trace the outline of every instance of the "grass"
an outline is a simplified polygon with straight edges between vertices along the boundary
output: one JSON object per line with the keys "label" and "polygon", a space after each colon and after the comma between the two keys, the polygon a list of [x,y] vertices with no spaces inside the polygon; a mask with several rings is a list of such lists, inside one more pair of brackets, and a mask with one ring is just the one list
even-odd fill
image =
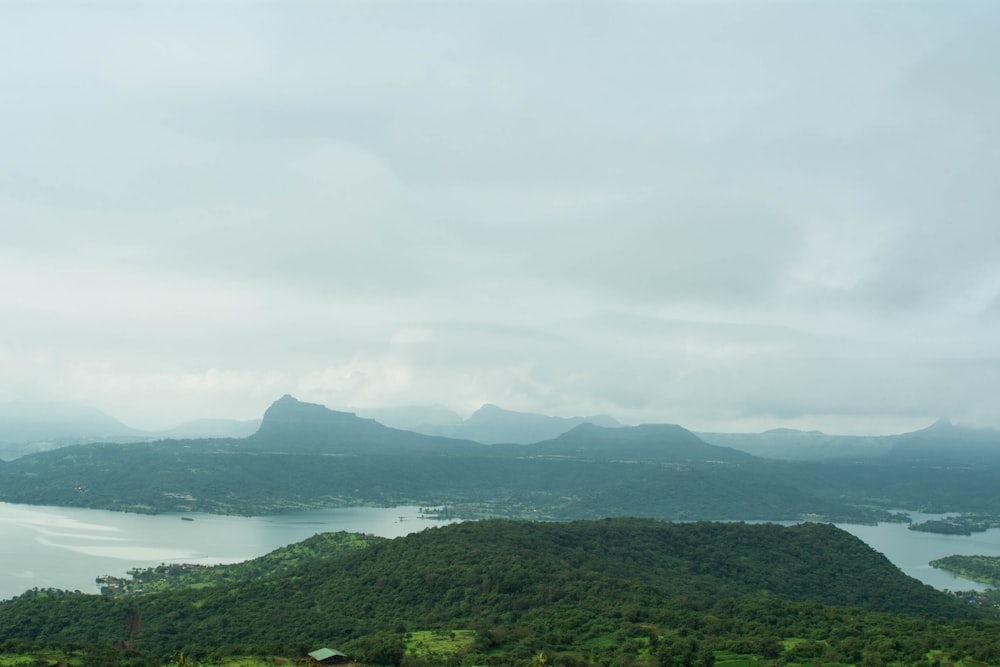
{"label": "grass", "polygon": [[438,631],[416,631],[408,633],[405,642],[407,653],[422,657],[439,655],[452,655],[457,653],[471,645],[475,639],[475,632],[471,630],[458,630],[450,632]]}
{"label": "grass", "polygon": [[34,654],[0,654],[0,667],[40,667],[44,665],[51,667],[78,667],[82,665],[84,660],[82,654],[74,653],[65,653],[60,651],[50,650]]}

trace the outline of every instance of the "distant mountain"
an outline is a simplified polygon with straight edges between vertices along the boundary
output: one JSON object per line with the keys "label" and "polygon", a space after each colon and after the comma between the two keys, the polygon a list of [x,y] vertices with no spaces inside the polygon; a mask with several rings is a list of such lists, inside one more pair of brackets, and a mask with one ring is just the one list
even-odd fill
{"label": "distant mountain", "polygon": [[918,462],[926,464],[964,466],[1000,465],[1000,431],[992,429],[978,429],[956,426],[947,418],[941,418],[927,428],[893,437],[893,442],[889,458],[896,461]]}
{"label": "distant mountain", "polygon": [[517,412],[504,409],[492,404],[485,404],[467,419],[457,424],[422,424],[409,429],[420,433],[465,439],[488,444],[510,443],[521,444],[529,444],[554,438],[582,424],[587,423],[610,428],[623,426],[608,415],[566,418],[530,413]]}
{"label": "distant mountain", "polygon": [[806,431],[784,428],[778,428],[759,433],[725,433],[697,432],[698,437],[712,444],[734,448],[760,457],[787,460],[865,459],[885,456],[891,448],[893,442],[890,437],[829,435],[818,431]]}
{"label": "distant mountain", "polygon": [[149,512],[184,511],[261,514],[313,507],[356,505],[448,505],[464,516],[496,515],[553,519],[617,515],[685,519],[795,519],[807,514],[843,519],[872,519],[871,509],[856,511],[838,500],[817,498],[809,489],[795,488],[796,474],[733,449],[709,445],[679,426],[663,425],[611,428],[583,424],[557,438],[530,445],[488,445],[389,428],[371,420],[285,396],[269,406],[256,433],[250,437],[151,441],[128,444],[89,444],[38,453],[0,464],[0,501],[90,507]]}
{"label": "distant mountain", "polygon": [[141,435],[141,431],[129,427],[103,412],[92,407],[70,403],[14,401],[0,404],[0,442],[25,442],[55,440],[61,441]]}
{"label": "distant mountain", "polygon": [[393,428],[415,431],[420,425],[451,426],[460,425],[463,421],[460,415],[447,407],[439,405],[429,406],[405,406],[390,408],[348,408],[344,411],[356,413],[359,417],[373,419],[386,426]]}
{"label": "distant mountain", "polygon": [[397,454],[462,452],[470,447],[479,448],[481,444],[442,437],[430,436],[385,426],[372,419],[363,419],[352,413],[331,410],[322,405],[302,402],[286,394],[268,408],[256,433],[242,441],[241,449],[255,449],[281,453],[312,453],[350,455],[371,454]]}
{"label": "distant mountain", "polygon": [[631,427],[609,428],[585,423],[551,440],[524,447],[522,451],[534,456],[551,456],[570,457],[594,460],[690,463],[751,461],[752,455],[730,448],[708,444],[692,432],[677,425],[650,424]]}
{"label": "distant mountain", "polygon": [[12,459],[29,453],[51,449],[71,444],[99,441],[118,442],[132,441],[145,437],[144,432],[127,426],[103,412],[92,407],[71,403],[14,401],[0,404],[0,459]]}
{"label": "distant mountain", "polygon": [[174,428],[157,431],[146,431],[130,427],[99,410],[88,406],[71,403],[45,403],[16,401],[0,404],[0,459],[11,460],[31,453],[51,450],[69,445],[93,443],[132,443],[163,439],[244,438],[256,432],[262,420],[201,419],[182,424]]}

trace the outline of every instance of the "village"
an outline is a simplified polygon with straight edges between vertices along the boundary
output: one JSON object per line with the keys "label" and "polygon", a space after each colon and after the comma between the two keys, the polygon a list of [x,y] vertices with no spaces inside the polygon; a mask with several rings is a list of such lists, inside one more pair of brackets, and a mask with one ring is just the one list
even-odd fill
{"label": "village", "polygon": [[150,584],[157,582],[162,582],[174,577],[189,573],[206,569],[211,566],[189,563],[179,563],[175,564],[162,564],[149,568],[133,568],[127,571],[128,577],[120,577],[113,575],[101,575],[96,578],[96,582],[100,589],[101,595],[112,596],[134,595],[143,593]]}

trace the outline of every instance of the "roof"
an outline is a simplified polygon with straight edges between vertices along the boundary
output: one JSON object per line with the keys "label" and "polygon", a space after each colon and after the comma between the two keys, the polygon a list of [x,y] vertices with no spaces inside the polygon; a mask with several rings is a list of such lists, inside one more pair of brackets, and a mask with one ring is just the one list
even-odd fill
{"label": "roof", "polygon": [[307,654],[312,658],[318,661],[322,661],[336,656],[347,657],[345,654],[335,649],[325,648],[321,648]]}

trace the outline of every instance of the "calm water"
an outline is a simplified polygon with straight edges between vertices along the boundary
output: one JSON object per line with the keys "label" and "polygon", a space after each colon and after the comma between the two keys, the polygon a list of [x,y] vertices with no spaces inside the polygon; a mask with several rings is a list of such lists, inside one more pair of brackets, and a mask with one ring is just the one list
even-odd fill
{"label": "calm water", "polygon": [[[8,598],[34,587],[52,587],[98,593],[94,578],[101,574],[124,576],[129,568],[154,566],[166,562],[188,562],[208,564],[241,562],[322,532],[345,530],[393,538],[445,523],[421,518],[416,507],[330,509],[254,518],[196,514],[186,515],[195,521],[182,521],[179,515],[139,515],[97,510],[19,505],[0,503],[0,599]],[[904,524],[854,525],[838,525],[884,554],[905,573],[939,589],[962,590],[986,588],[927,565],[930,560],[952,554],[1000,556],[1000,530],[995,529],[968,537],[909,531]],[[912,514],[915,521],[934,517]]]}
{"label": "calm water", "polygon": [[213,564],[245,561],[322,532],[341,531],[368,533],[386,537],[396,537],[446,523],[420,518],[417,507],[381,508],[341,508],[253,518],[199,514],[188,514],[194,521],[182,521],[179,515],[144,515],[71,508],[34,506],[0,503],[0,599],[6,599],[33,587],[46,588],[51,587],[97,593],[95,578],[101,574],[124,576],[128,569],[174,562]]}
{"label": "calm water", "polygon": [[[987,586],[958,577],[944,570],[933,568],[928,565],[929,561],[949,555],[971,555],[1000,556],[1000,529],[991,529],[982,533],[974,533],[970,536],[943,535],[909,530],[905,524],[883,524],[875,526],[836,524],[841,528],[856,536],[884,555],[905,573],[941,590],[985,590]],[[946,515],[929,515],[910,512],[911,517],[915,523],[940,518]]]}

